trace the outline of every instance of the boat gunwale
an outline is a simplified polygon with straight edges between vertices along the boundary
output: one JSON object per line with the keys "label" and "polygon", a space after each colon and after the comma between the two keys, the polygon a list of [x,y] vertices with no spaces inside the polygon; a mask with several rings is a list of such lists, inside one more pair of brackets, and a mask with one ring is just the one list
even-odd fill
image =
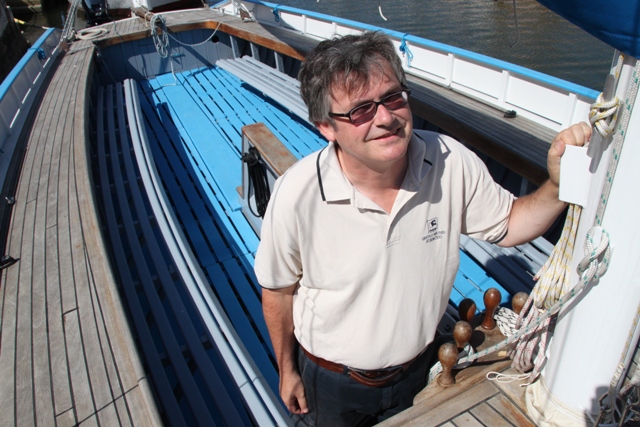
{"label": "boat gunwale", "polygon": [[[595,100],[600,92],[575,83],[506,61],[490,57],[486,55],[421,37],[370,24],[366,24],[344,18],[337,17],[321,13],[273,3],[256,0],[243,0],[241,1],[270,7],[279,11],[286,11],[304,16],[318,19],[327,22],[331,22],[368,31],[381,31],[393,37],[403,41],[410,41],[424,47],[436,49],[442,53],[450,53],[462,58],[470,60],[479,64],[501,69],[533,80],[548,87],[555,88],[582,96],[588,100]],[[229,0],[224,0],[210,7],[213,8],[220,8],[230,3]],[[264,22],[264,24],[277,26],[277,23]]]}

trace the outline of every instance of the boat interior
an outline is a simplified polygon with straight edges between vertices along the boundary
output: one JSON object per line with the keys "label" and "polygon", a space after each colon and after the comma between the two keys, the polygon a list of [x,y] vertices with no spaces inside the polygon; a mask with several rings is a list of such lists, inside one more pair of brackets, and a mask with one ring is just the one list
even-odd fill
{"label": "boat interior", "polygon": [[[321,148],[326,143],[307,119],[295,79],[301,60],[315,41],[288,34],[209,9],[196,9],[165,14],[173,45],[167,58],[159,55],[145,15],[103,25],[107,33],[92,40],[77,40],[58,56],[53,75],[44,83],[39,107],[21,136],[16,156],[22,166],[2,192],[16,197],[7,213],[10,217],[5,253],[18,261],[2,271],[0,380],[2,413],[7,425],[160,425],[285,425],[292,423],[278,399],[278,374],[260,303],[260,289],[252,268],[260,233],[250,208],[252,200],[243,184],[243,143],[260,146],[262,139],[276,140],[285,151],[264,150],[265,163],[284,156],[294,161]],[[522,117],[507,120],[496,110],[410,75],[416,126],[445,132],[464,141],[486,159],[493,176],[518,195],[543,182],[550,131]],[[507,249],[461,237],[461,263],[448,311],[440,326],[441,333],[450,332],[458,317],[457,306],[465,297],[475,300],[478,312],[485,310],[483,295],[488,288],[500,289],[502,305],[510,305],[512,295],[533,288],[533,275],[546,260],[553,246],[545,238],[521,247]],[[520,425],[515,417],[504,425]]]}

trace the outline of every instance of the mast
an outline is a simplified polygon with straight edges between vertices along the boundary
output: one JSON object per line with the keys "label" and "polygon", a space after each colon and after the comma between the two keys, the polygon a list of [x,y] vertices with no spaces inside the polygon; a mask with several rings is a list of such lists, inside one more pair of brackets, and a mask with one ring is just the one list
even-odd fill
{"label": "mast", "polygon": [[[637,242],[640,235],[640,199],[637,192],[640,175],[640,105],[635,105],[631,116],[601,226],[609,235],[613,252],[607,272],[597,281],[592,282],[587,293],[580,294],[560,312],[554,336],[548,350],[548,360],[540,379],[528,387],[526,397],[528,413],[542,426],[554,426],[591,425],[600,410],[599,399],[607,392],[631,333],[631,350],[626,356],[625,366],[628,366],[638,341],[638,326],[633,327],[640,305],[640,246]],[[592,178],[588,203],[583,209],[573,254],[571,283],[579,283],[577,268],[584,255],[583,243],[589,230],[593,225],[614,144],[610,143],[604,153]],[[632,82],[636,59],[626,55],[615,95],[621,100],[621,116],[628,89]]]}

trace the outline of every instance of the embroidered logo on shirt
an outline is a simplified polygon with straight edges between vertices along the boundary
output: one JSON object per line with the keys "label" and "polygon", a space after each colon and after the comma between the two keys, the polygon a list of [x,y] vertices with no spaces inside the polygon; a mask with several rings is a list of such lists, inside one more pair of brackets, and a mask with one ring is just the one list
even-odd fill
{"label": "embroidered logo on shirt", "polygon": [[444,234],[447,232],[443,231],[438,231],[438,218],[437,217],[427,220],[427,235],[421,238],[426,244],[435,240],[442,239]]}

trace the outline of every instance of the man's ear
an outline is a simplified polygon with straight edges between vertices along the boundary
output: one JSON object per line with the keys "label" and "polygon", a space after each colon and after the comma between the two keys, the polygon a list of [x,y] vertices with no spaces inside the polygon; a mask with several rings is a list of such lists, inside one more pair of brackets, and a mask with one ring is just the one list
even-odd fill
{"label": "man's ear", "polygon": [[331,123],[327,122],[316,122],[315,125],[316,127],[320,132],[327,140],[331,142],[335,142],[336,140],[335,129],[333,125]]}

